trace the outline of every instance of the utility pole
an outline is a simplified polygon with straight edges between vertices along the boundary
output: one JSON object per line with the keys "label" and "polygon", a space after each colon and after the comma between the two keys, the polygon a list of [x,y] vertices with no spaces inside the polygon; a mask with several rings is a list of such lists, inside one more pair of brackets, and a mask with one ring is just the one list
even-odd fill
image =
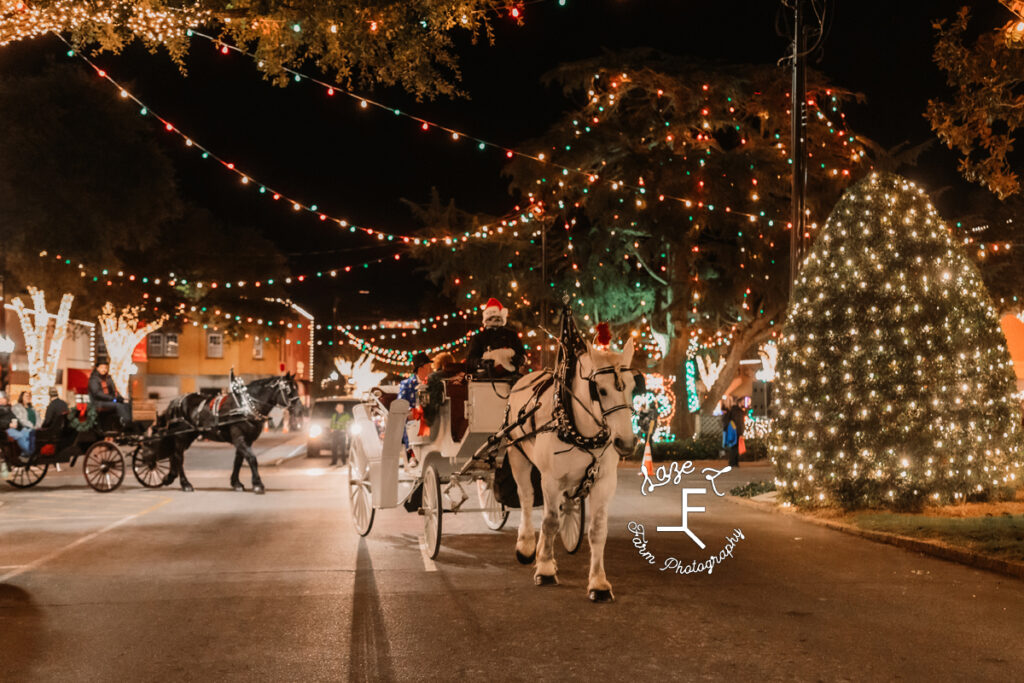
{"label": "utility pole", "polygon": [[792,297],[803,254],[806,228],[806,204],[807,174],[806,153],[807,149],[806,130],[806,53],[805,0],[792,0],[794,13],[794,26],[792,52],[791,121],[792,192],[791,206],[792,220],[790,248],[790,293]]}
{"label": "utility pole", "polygon": [[547,360],[548,356],[547,347],[550,340],[547,338],[548,322],[548,286],[546,270],[546,238],[547,232],[546,221],[541,221],[541,245],[542,249],[541,258],[542,296],[540,297],[541,311],[540,360],[541,370],[548,367]]}

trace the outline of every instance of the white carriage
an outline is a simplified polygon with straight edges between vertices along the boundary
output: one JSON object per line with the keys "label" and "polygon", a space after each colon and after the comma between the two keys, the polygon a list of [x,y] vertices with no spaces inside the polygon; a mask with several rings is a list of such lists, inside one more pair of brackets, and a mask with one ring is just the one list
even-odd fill
{"label": "white carriage", "polygon": [[[356,529],[363,537],[370,532],[377,510],[400,507],[423,516],[424,525],[423,541],[428,555],[433,558],[438,555],[445,514],[479,511],[489,529],[501,530],[510,515],[509,509],[497,500],[494,490],[495,473],[504,455],[505,445],[500,437],[513,380],[467,380],[445,381],[443,398],[436,416],[425,435],[420,435],[421,420],[408,421],[410,410],[409,403],[381,389],[374,389],[365,402],[354,408],[353,436],[348,485],[350,512]],[[584,501],[563,505],[559,535],[568,552],[573,553],[580,548],[585,520]],[[403,433],[407,433],[409,444],[418,462],[410,467],[406,461]],[[474,496],[478,505],[469,502]]]}

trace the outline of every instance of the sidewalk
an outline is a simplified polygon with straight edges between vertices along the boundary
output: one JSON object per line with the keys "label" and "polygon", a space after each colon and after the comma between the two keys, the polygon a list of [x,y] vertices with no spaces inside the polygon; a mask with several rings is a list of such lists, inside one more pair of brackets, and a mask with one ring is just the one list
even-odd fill
{"label": "sidewalk", "polygon": [[881,531],[865,529],[852,524],[801,513],[798,509],[780,507],[775,501],[776,494],[773,492],[750,498],[739,497],[730,495],[726,499],[738,504],[761,509],[762,511],[792,516],[807,522],[866,539],[899,547],[909,551],[923,553],[946,560],[1002,574],[1024,580],[1024,563],[1002,559],[936,540],[917,538]]}

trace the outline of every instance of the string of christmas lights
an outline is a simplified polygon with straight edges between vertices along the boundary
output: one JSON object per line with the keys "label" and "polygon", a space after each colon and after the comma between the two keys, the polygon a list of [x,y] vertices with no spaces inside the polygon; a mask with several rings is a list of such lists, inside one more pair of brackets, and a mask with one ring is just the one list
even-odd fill
{"label": "string of christmas lights", "polygon": [[[629,189],[637,196],[645,196],[649,193],[660,201],[670,200],[681,203],[687,207],[714,211],[715,207],[697,199],[689,198],[653,191],[646,187],[641,177],[634,184],[618,179],[607,179],[591,171],[558,163],[542,152],[534,154],[500,144],[435,121],[412,114],[347,89],[342,86],[324,81],[297,69],[282,67],[295,83],[305,82],[317,85],[324,90],[329,97],[340,95],[357,102],[361,109],[373,108],[413,122],[425,133],[435,129],[451,137],[452,142],[467,141],[473,144],[481,151],[498,151],[507,159],[520,158],[548,166],[560,172],[564,176],[574,175],[583,179],[589,184],[599,182],[610,184],[613,190]],[[257,55],[193,28],[188,35],[202,38],[212,43],[218,52],[225,54],[232,52],[251,58],[259,66],[261,62]],[[764,217],[764,213],[757,214],[738,211],[730,207],[725,207],[725,211],[749,217],[752,221]]]}
{"label": "string of christmas lights", "polygon": [[[480,306],[474,306],[448,313],[442,314],[428,318],[422,318],[415,321],[420,325],[424,326],[443,321],[443,325],[447,325],[447,321],[453,321],[460,318],[465,319],[471,315],[480,312]],[[385,325],[378,323],[360,325],[350,324],[334,326],[335,325],[318,325],[317,329],[333,330],[334,329],[354,331],[373,331],[391,329]],[[415,334],[415,330],[411,333]]]}
{"label": "string of christmas lights", "polygon": [[[513,227],[520,222],[529,222],[529,217],[517,208],[498,221],[498,226],[480,226],[475,232],[427,237],[389,232],[357,224],[322,211],[317,203],[307,203],[257,180],[252,175],[238,168],[235,163],[216,153],[187,134],[170,121],[157,113],[144,102],[87,57],[78,52],[59,34],[55,34],[68,48],[66,55],[72,58],[76,56],[92,68],[98,76],[118,89],[121,98],[132,101],[140,107],[139,112],[141,116],[150,116],[161,123],[165,131],[179,137],[187,147],[196,150],[203,159],[211,159],[217,162],[221,167],[237,176],[243,185],[257,187],[259,194],[290,205],[293,211],[315,215],[322,222],[331,223],[351,233],[371,236],[382,242],[395,242],[422,247],[447,246],[473,239],[487,239],[495,235],[504,235],[507,227]],[[512,229],[512,237],[520,237],[518,230]]]}
{"label": "string of christmas lights", "polygon": [[[270,278],[263,280],[237,280],[231,281],[206,279],[193,281],[171,272],[164,276],[142,275],[127,272],[123,269],[101,268],[90,270],[82,263],[75,264],[73,260],[60,254],[52,255],[54,260],[66,266],[75,267],[79,272],[81,277],[108,286],[113,286],[115,282],[124,281],[173,287],[181,285],[190,285],[200,289],[225,289],[269,286],[280,283],[289,284],[311,282],[325,278],[333,278],[381,263],[401,260],[401,254],[397,253],[357,264],[286,277],[280,279]],[[46,251],[41,251],[38,256],[45,258],[52,256]]]}
{"label": "string of christmas lights", "polygon": [[369,355],[381,362],[404,366],[411,366],[413,357],[417,354],[424,353],[429,356],[433,354],[458,348],[468,343],[471,338],[481,330],[473,330],[453,341],[438,345],[414,350],[404,350],[382,347],[360,338],[344,328],[338,328],[347,337],[346,342],[356,348],[362,353]]}

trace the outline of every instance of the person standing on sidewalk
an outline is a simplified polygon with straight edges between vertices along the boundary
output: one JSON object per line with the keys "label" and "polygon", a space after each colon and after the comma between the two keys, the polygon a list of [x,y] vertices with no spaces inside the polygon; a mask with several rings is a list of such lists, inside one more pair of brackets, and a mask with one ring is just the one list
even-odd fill
{"label": "person standing on sidewalk", "polygon": [[731,395],[726,395],[723,399],[723,411],[721,416],[723,433],[722,445],[727,455],[729,466],[735,468],[739,467],[740,444],[743,436],[744,420],[743,409]]}
{"label": "person standing on sidewalk", "polygon": [[338,402],[335,406],[335,411],[332,415],[329,426],[332,457],[331,466],[335,465],[340,461],[342,465],[346,464],[348,457],[348,428],[352,420],[352,416],[346,412],[344,403]]}

